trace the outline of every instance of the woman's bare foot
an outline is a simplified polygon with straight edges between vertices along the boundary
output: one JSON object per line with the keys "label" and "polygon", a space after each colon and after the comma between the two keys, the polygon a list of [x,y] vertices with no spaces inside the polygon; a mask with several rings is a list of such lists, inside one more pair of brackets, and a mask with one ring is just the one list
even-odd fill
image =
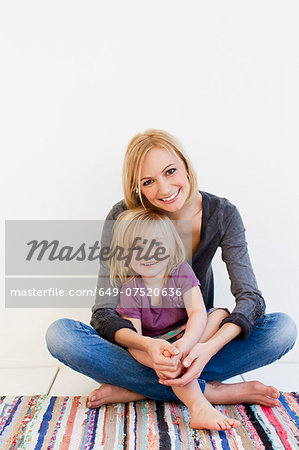
{"label": "woman's bare foot", "polygon": [[87,403],[87,408],[97,408],[105,404],[115,403],[120,402],[128,402],[141,400],[147,398],[139,394],[134,392],[118,386],[104,383],[97,390],[92,391],[88,398]]}
{"label": "woman's bare foot", "polygon": [[225,384],[218,381],[207,382],[204,396],[213,404],[233,404],[242,403],[259,404],[264,406],[273,407],[278,405],[279,401],[278,399],[280,395],[279,391],[274,387],[265,385],[258,381],[253,381],[230,384]]}
{"label": "woman's bare foot", "polygon": [[193,428],[198,429],[221,430],[228,430],[232,428],[238,427],[241,423],[237,420],[231,419],[226,416],[212,406],[207,399],[203,397],[203,400],[198,403],[194,403],[190,409],[191,416],[190,425]]}

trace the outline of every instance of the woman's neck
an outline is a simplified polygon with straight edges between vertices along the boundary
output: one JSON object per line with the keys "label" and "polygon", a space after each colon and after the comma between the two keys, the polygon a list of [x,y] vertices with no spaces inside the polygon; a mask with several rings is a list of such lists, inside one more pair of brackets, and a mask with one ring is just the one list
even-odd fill
{"label": "woman's neck", "polygon": [[200,192],[197,193],[197,194],[190,203],[186,205],[186,203],[179,211],[173,212],[166,212],[166,213],[171,220],[189,220],[193,218],[202,211],[202,196]]}

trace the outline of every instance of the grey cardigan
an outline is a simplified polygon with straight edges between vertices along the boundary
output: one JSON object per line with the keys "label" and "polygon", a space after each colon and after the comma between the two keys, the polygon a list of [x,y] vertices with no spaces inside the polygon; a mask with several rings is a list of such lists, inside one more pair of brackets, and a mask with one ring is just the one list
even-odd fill
{"label": "grey cardigan", "polygon": [[[201,191],[202,196],[202,222],[200,243],[192,259],[192,267],[201,284],[201,289],[205,304],[207,309],[213,307],[214,295],[214,283],[211,263],[216,251],[219,246],[222,252],[222,258],[226,265],[231,284],[231,291],[235,298],[236,304],[232,312],[222,323],[232,322],[243,328],[237,339],[246,339],[265,310],[265,303],[261,293],[258,289],[256,279],[251,264],[248,253],[243,222],[237,208],[226,199]],[[108,262],[100,261],[97,295],[92,310],[91,325],[105,339],[114,342],[114,333],[121,328],[129,328],[136,331],[131,322],[122,318],[116,313],[115,309],[119,301],[119,296],[99,296],[98,289],[103,288],[104,293],[110,286]],[[112,224],[119,214],[126,209],[126,201],[122,200],[113,206],[106,219],[103,229],[101,240],[101,246],[109,246],[112,238]]]}

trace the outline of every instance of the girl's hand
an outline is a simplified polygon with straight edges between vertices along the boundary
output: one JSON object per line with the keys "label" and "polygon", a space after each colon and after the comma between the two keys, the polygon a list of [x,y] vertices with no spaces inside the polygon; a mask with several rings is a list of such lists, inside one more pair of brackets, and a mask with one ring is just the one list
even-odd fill
{"label": "girl's hand", "polygon": [[[178,376],[182,374],[183,367],[182,364],[181,360],[179,360],[177,370],[170,371],[166,370],[158,370],[156,371],[157,375],[159,378],[159,383],[160,381],[161,380],[172,379],[176,379]],[[179,358],[176,356],[172,356],[168,350],[164,350],[163,353],[164,356],[168,358]]]}
{"label": "girl's hand", "polygon": [[[151,358],[153,363],[153,367],[156,372],[166,371],[172,373],[177,373],[180,362],[180,351],[176,347],[165,340],[161,339],[150,339],[146,350],[148,354]],[[167,350],[172,357],[166,357],[163,353]]]}
{"label": "girl's hand", "polygon": [[207,343],[197,343],[192,349],[188,355],[183,359],[183,367],[188,368],[185,374],[183,374],[180,378],[174,379],[160,380],[161,384],[172,386],[183,386],[187,384],[193,380],[199,378],[204,368],[208,362],[214,354],[210,347]]}
{"label": "girl's hand", "polygon": [[[186,371],[186,370],[182,364],[183,359],[188,355],[192,348],[192,345],[189,344],[187,340],[183,337],[174,342],[173,345],[180,351],[179,356],[180,354],[180,362],[177,370],[172,372],[170,372],[166,370],[157,372],[157,374],[161,380],[171,379],[175,379],[176,378],[180,375],[182,376]],[[171,355],[167,350],[164,351],[164,356],[171,357]]]}

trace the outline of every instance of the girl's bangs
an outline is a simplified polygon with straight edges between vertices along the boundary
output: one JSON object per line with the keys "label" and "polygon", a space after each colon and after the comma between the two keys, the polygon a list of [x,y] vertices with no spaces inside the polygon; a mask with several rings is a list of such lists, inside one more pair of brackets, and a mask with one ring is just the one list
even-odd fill
{"label": "girl's bangs", "polygon": [[[161,225],[161,221],[159,220],[140,219],[138,220],[133,220],[133,225],[131,222],[130,233],[130,245],[132,245],[135,238],[140,238],[141,240],[146,239],[158,237],[157,232],[158,231],[163,231],[163,227]],[[141,243],[141,241],[138,242]],[[164,232],[163,235],[165,234]]]}

